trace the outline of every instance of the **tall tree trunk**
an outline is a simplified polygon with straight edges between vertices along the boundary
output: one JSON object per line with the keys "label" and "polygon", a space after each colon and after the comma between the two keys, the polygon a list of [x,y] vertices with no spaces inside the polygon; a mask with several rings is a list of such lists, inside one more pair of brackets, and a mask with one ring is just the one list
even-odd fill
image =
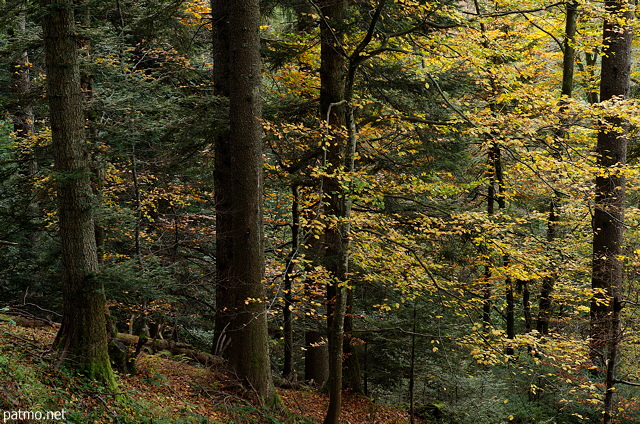
{"label": "tall tree trunk", "polygon": [[[314,313],[305,316],[305,369],[304,378],[306,382],[322,387],[328,382],[328,350],[326,334],[326,323],[318,318],[319,310],[317,315]],[[325,296],[321,295],[324,290],[326,296],[326,287],[319,282],[309,278],[304,282],[304,291],[305,299],[319,303],[324,302]],[[318,238],[311,237],[306,249],[307,255],[313,259],[312,263],[307,270],[308,271],[321,263],[322,251],[324,244],[324,234],[320,234]]]}
{"label": "tall tree trunk", "polygon": [[[15,137],[23,142],[28,140],[35,132],[33,107],[30,97],[31,86],[29,53],[24,48],[20,48],[10,63],[9,68],[10,76],[9,89],[15,100],[15,107],[12,115]],[[20,184],[25,199],[31,199],[26,206],[27,214],[27,219],[25,223],[33,223],[35,218],[40,214],[38,204],[34,199],[35,186],[33,180],[38,170],[38,164],[36,158],[36,147],[27,144],[29,148],[23,148],[18,151],[19,173],[22,178]],[[15,25],[8,29],[9,42],[19,44],[26,31],[26,20],[24,11],[20,10],[16,18]],[[30,234],[26,255],[32,256],[37,254],[39,241],[39,234],[36,230]]]}
{"label": "tall tree trunk", "polygon": [[321,45],[321,58],[320,77],[321,81],[320,100],[321,119],[327,119],[327,124],[330,135],[325,145],[327,173],[322,182],[325,196],[324,203],[326,216],[334,217],[334,223],[328,223],[325,232],[325,265],[332,279],[327,283],[327,338],[329,354],[329,375],[328,380],[329,404],[324,424],[338,424],[342,400],[342,381],[344,318],[346,303],[345,288],[340,284],[346,282],[347,264],[345,260],[346,244],[348,240],[343,230],[345,211],[344,193],[339,180],[334,174],[342,172],[345,155],[345,140],[341,133],[345,123],[344,101],[345,79],[345,57],[343,51],[343,30],[344,0],[324,1],[320,3],[321,13],[324,18],[320,23]]}
{"label": "tall tree trunk", "polygon": [[[610,116],[601,120],[596,150],[598,167],[603,171],[596,177],[595,192],[595,209],[593,219],[593,242],[592,287],[594,292],[591,304],[591,341],[590,352],[594,365],[606,369],[603,423],[608,423],[612,420],[614,373],[620,336],[620,314],[622,302],[621,297],[623,277],[622,251],[624,219],[625,178],[623,169],[626,163],[627,147],[626,123],[618,116]],[[628,98],[630,85],[632,34],[631,23],[633,15],[631,4],[624,0],[605,0],[606,15],[603,30],[603,38],[605,46],[601,66],[600,101],[617,101]]]}
{"label": "tall tree trunk", "polygon": [[102,285],[98,275],[98,264],[94,229],[92,189],[90,185],[91,163],[87,148],[84,129],[85,125],[76,40],[73,7],[73,2],[69,0],[42,0],[44,44],[45,48],[49,109],[52,131],[59,213],[59,221],[62,255],[63,316],[55,344],[63,360],[90,377],[115,387],[115,382],[107,351],[107,334],[105,318],[106,304]]}
{"label": "tall tree trunk", "polygon": [[[542,335],[547,335],[549,332],[549,325],[552,302],[551,295],[553,291],[555,283],[555,279],[553,275],[543,278],[539,302],[539,308],[536,326],[536,330]],[[547,226],[547,241],[551,244],[556,237],[557,229],[557,216],[555,213],[556,206],[553,198],[550,203],[550,208]]]}
{"label": "tall tree trunk", "polygon": [[530,291],[530,286],[528,280],[523,280],[518,283],[520,285],[522,292],[522,298],[523,314],[525,325],[525,332],[527,333],[531,332],[532,328],[532,316],[531,312]]}
{"label": "tall tree trunk", "polygon": [[[91,66],[90,66],[92,54],[91,47],[91,41],[89,37],[89,31],[91,27],[91,10],[87,0],[74,0],[74,4],[76,8],[81,14],[78,19],[79,25],[78,31],[80,35],[79,40],[79,48],[80,62],[84,57],[84,66],[80,67],[81,88],[84,98],[85,125],[87,138],[92,148],[92,186],[96,200],[96,204],[102,204],[102,190],[104,186],[104,162],[98,149],[96,125],[97,115],[93,105],[94,93],[94,78],[91,72]],[[103,248],[105,236],[105,229],[99,222],[99,216],[95,223],[95,234],[99,263],[103,263]]]}
{"label": "tall tree trunk", "polygon": [[284,277],[284,302],[283,309],[284,331],[284,355],[283,378],[290,379],[293,377],[293,344],[294,340],[293,333],[293,315],[292,311],[293,303],[293,287],[291,275],[294,266],[293,262],[298,254],[300,239],[299,235],[300,223],[299,198],[299,189],[298,185],[294,183],[291,187],[292,193],[292,203],[291,207],[292,217],[292,222],[291,226],[292,234],[292,248],[285,266]]}
{"label": "tall tree trunk", "polygon": [[353,306],[354,302],[353,289],[348,287],[346,295],[347,297],[346,305],[344,331],[345,334],[343,346],[343,355],[344,359],[343,372],[343,388],[355,393],[364,393],[362,382],[359,351],[360,351],[358,340],[352,333],[354,330],[354,323]]}
{"label": "tall tree trunk", "polygon": [[[12,93],[16,98],[16,110],[13,114],[13,118],[14,130],[18,138],[26,139],[34,132],[34,122],[33,109],[31,103],[28,99],[31,85],[30,76],[30,65],[28,52],[22,48],[17,58],[10,63],[10,89]],[[26,22],[24,14],[21,12],[16,18],[16,22],[15,26],[8,29],[9,40],[14,41],[20,37],[26,31]],[[20,157],[21,161],[27,164],[27,174],[33,174],[36,169],[31,169],[33,158],[29,157],[25,158]]]}
{"label": "tall tree trunk", "polygon": [[409,408],[410,424],[415,424],[415,360],[416,352],[415,354],[416,342],[416,334],[417,330],[416,325],[416,316],[417,308],[414,302],[413,309],[413,316],[411,340],[410,357],[409,382]]}
{"label": "tall tree trunk", "polygon": [[220,95],[229,95],[229,129],[215,140],[215,170],[217,251],[217,322],[218,334],[225,332],[229,342],[228,357],[230,366],[256,393],[266,405],[275,405],[278,401],[272,380],[268,347],[267,319],[263,302],[266,292],[263,280],[264,272],[262,189],[262,131],[260,122],[261,112],[261,70],[259,28],[260,9],[258,0],[213,0],[215,84]]}
{"label": "tall tree trunk", "polygon": [[[560,112],[562,113],[566,109],[565,104],[565,97],[569,99],[572,95],[575,55],[574,41],[576,32],[577,12],[577,3],[573,1],[566,4],[565,31],[563,43],[563,70],[561,88]],[[539,302],[539,311],[536,326],[537,331],[542,335],[548,334],[549,330],[549,322],[552,303],[551,297],[555,284],[555,276],[551,275],[543,278]],[[556,237],[557,233],[558,216],[556,215],[557,203],[558,200],[554,193],[549,203],[549,209],[547,233],[547,241],[550,245]],[[565,125],[565,119],[561,116],[560,128],[556,134],[557,141],[561,143],[568,138],[568,134],[564,127]],[[560,150],[559,146],[552,146],[553,156],[560,159]]]}
{"label": "tall tree trunk", "polygon": [[[214,166],[214,195],[216,215],[216,300],[217,306],[215,322],[215,333],[213,353],[219,355],[228,356],[226,349],[228,342],[227,330],[233,317],[233,312],[227,307],[232,301],[229,284],[232,279],[231,264],[233,260],[233,241],[231,230],[233,226],[232,191],[232,183],[231,154],[230,149],[231,137],[228,125],[218,133],[214,141],[215,145]],[[211,0],[213,28],[212,37],[214,66],[213,70],[214,94],[228,101],[230,94],[230,62],[229,15],[231,7],[231,3],[225,0]]]}

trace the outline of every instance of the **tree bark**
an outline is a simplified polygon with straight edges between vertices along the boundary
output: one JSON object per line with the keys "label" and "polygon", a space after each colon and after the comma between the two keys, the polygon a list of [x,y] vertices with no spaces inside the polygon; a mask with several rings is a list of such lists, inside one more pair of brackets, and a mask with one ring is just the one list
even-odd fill
{"label": "tree bark", "polygon": [[98,274],[98,265],[93,216],[94,201],[90,184],[91,166],[84,130],[85,125],[74,19],[73,2],[69,0],[42,0],[44,41],[46,61],[48,102],[52,132],[59,214],[59,228],[62,250],[63,318],[55,343],[62,360],[88,376],[100,381],[113,388],[115,381],[108,357],[105,315],[106,305],[103,289]]}
{"label": "tree bark", "polygon": [[283,309],[284,331],[284,353],[283,378],[290,379],[293,377],[293,345],[294,341],[293,328],[293,315],[292,311],[293,305],[293,287],[291,275],[294,266],[293,262],[298,253],[300,241],[299,233],[300,227],[299,194],[299,187],[295,183],[291,185],[292,195],[292,203],[291,207],[292,219],[291,229],[292,233],[292,248],[285,265],[284,280],[284,293],[283,298],[284,302]]}
{"label": "tree bark", "polygon": [[[621,168],[626,164],[627,138],[624,121],[618,117],[607,117],[601,123],[596,150],[598,165],[606,174],[596,177],[595,208],[593,219],[593,256],[592,287],[595,292],[591,305],[591,347],[592,357],[597,364],[603,365],[607,357],[607,343],[612,331],[614,305],[619,299],[619,292],[623,277],[623,267],[621,261],[624,219],[624,197],[625,179]],[[601,101],[627,97],[629,92],[631,56],[631,30],[627,28],[622,31],[609,17],[605,23],[603,34],[606,46],[602,62],[600,93]],[[624,1],[606,1],[606,9],[612,16],[623,15],[622,8],[629,6]]]}
{"label": "tree bark", "polygon": [[[606,370],[603,423],[611,423],[613,406],[614,374],[620,337],[620,314],[622,302],[621,297],[623,274],[622,252],[624,220],[625,178],[623,169],[626,164],[627,148],[626,122],[619,115],[602,118],[596,147],[597,163],[602,171],[595,179],[595,209],[593,219],[593,247],[592,282],[593,296],[590,309],[591,337],[590,354],[595,366]],[[603,29],[604,51],[601,67],[600,100],[616,102],[627,98],[629,94],[631,66],[633,8],[626,0],[606,0],[605,5],[606,16]]]}
{"label": "tree bark", "polygon": [[[565,31],[563,46],[563,70],[561,86],[561,93],[560,110],[561,114],[566,110],[565,99],[572,96],[575,55],[575,49],[573,45],[577,28],[576,26],[577,16],[577,5],[574,1],[566,4]],[[548,334],[549,330],[549,324],[552,302],[551,295],[554,289],[555,283],[555,277],[553,274],[543,279],[539,302],[539,311],[536,326],[537,331],[542,335]],[[550,245],[557,236],[557,231],[558,217],[555,212],[557,208],[558,200],[554,193],[549,203],[549,209],[547,233],[547,240]],[[557,142],[561,143],[568,138],[568,134],[565,128],[565,119],[561,115],[560,129],[556,132]],[[556,158],[560,158],[560,151],[559,146],[552,146],[552,153]]]}
{"label": "tree bark", "polygon": [[231,369],[254,390],[264,404],[274,406],[279,402],[272,380],[268,347],[267,318],[265,313],[264,256],[262,194],[262,173],[261,80],[259,25],[260,12],[258,0],[212,0],[214,31],[214,60],[216,72],[214,82],[219,95],[229,94],[229,129],[216,139],[215,182],[216,195],[217,267],[217,318],[218,334],[225,333],[229,341],[228,358]]}
{"label": "tree bark", "polygon": [[324,424],[338,424],[342,400],[342,381],[344,318],[346,303],[345,289],[343,285],[347,277],[347,264],[345,253],[347,252],[348,234],[344,232],[345,202],[344,192],[336,174],[343,172],[343,165],[345,158],[345,140],[341,132],[345,125],[345,57],[343,51],[343,32],[342,28],[345,4],[344,0],[324,1],[320,3],[321,13],[324,17],[320,24],[321,43],[320,92],[320,107],[321,119],[326,119],[330,136],[325,142],[326,166],[326,174],[322,181],[325,197],[325,213],[335,221],[326,223],[325,236],[326,247],[325,254],[325,265],[332,279],[327,283],[327,322],[329,361],[328,387],[329,391],[329,405]]}
{"label": "tree bark", "polygon": [[353,289],[349,288],[346,293],[347,299],[346,304],[344,330],[343,353],[344,362],[343,367],[343,388],[355,393],[364,393],[362,382],[362,376],[360,362],[360,351],[359,340],[352,333],[354,330],[354,323],[353,306],[354,302]]}
{"label": "tree bark", "polygon": [[328,367],[328,356],[327,341],[324,333],[316,330],[307,330],[305,333],[305,381],[321,387],[325,385],[328,379],[329,372]]}
{"label": "tree bark", "polygon": [[[550,316],[552,303],[551,295],[553,291],[555,283],[555,279],[554,276],[547,276],[543,278],[539,302],[539,308],[536,326],[536,330],[542,335],[547,335],[549,331]],[[548,217],[547,230],[547,240],[550,244],[556,237],[557,229],[557,216],[555,212],[556,205],[553,199],[550,203],[550,209]]]}

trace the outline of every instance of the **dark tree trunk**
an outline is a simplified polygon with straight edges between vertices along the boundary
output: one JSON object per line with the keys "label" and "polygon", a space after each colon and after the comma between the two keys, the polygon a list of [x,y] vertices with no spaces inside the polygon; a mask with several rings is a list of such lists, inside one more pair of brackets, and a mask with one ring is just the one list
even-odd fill
{"label": "dark tree trunk", "polygon": [[[572,95],[575,55],[574,40],[576,32],[577,10],[577,5],[574,1],[566,4],[565,32],[563,46],[563,71],[561,89],[560,113],[565,110],[565,97],[569,99]],[[555,284],[555,272],[552,271],[552,275],[544,277],[540,294],[538,318],[536,325],[536,329],[542,335],[548,334],[549,330],[549,322],[552,303],[551,297]],[[547,235],[547,240],[550,246],[552,244],[557,235],[557,229],[558,217],[555,212],[557,208],[557,202],[558,200],[554,194],[549,203],[549,209]],[[556,134],[558,144],[563,142],[569,137],[565,128],[565,117],[561,117],[560,127]],[[560,146],[552,146],[552,153],[558,160],[560,157]]]}
{"label": "dark tree trunk", "polygon": [[416,352],[415,354],[416,342],[416,330],[417,332],[416,323],[416,315],[417,309],[414,303],[413,312],[413,318],[411,339],[410,358],[409,381],[409,408],[410,424],[415,424],[415,360]]}
{"label": "dark tree trunk", "polygon": [[[12,115],[15,137],[23,142],[28,141],[35,131],[34,122],[34,116],[31,97],[31,86],[29,54],[26,49],[20,48],[16,55],[11,61],[9,68],[10,76],[9,89],[15,101],[15,107]],[[19,173],[21,177],[20,186],[25,199],[31,199],[25,207],[27,219],[25,223],[35,223],[34,218],[41,214],[35,196],[34,178],[38,170],[38,164],[36,158],[35,147],[27,143],[28,148],[19,149],[18,157]],[[8,29],[9,42],[18,44],[26,31],[26,18],[22,9],[16,17],[16,24]],[[30,256],[35,255],[38,249],[40,235],[38,231],[33,231],[29,237],[30,245],[26,248],[30,251],[25,254]]]}
{"label": "dark tree trunk", "polygon": [[[551,295],[553,291],[555,283],[555,279],[553,275],[543,278],[539,302],[539,308],[536,326],[536,330],[542,335],[547,335],[549,332],[549,325],[552,302]],[[550,209],[548,218],[547,237],[547,241],[551,244],[556,237],[557,229],[557,216],[555,212],[556,205],[554,199],[550,203]]]}
{"label": "dark tree trunk", "polygon": [[[511,278],[507,278],[505,282],[506,286],[506,334],[508,340],[515,340],[515,302],[514,293],[513,282]],[[514,350],[512,346],[508,346],[505,351],[507,355],[514,355]],[[505,260],[504,267],[508,266],[508,262],[509,261]]]}
{"label": "dark tree trunk", "polygon": [[[500,198],[499,193],[496,189],[496,183],[498,182],[497,175],[500,164],[500,148],[492,141],[488,154],[488,167],[487,172],[489,179],[489,184],[487,188],[487,216],[492,217],[495,213],[495,204]],[[492,293],[492,285],[491,281],[492,273],[492,267],[490,255],[487,248],[483,248],[484,252],[487,256],[486,260],[487,262],[484,268],[483,307],[483,322],[485,329],[489,329],[491,323]]]}
{"label": "dark tree trunk", "polygon": [[212,0],[214,31],[214,44],[215,82],[219,95],[229,95],[229,130],[216,139],[215,152],[216,227],[217,235],[217,328],[219,336],[223,331],[229,342],[228,355],[229,365],[257,394],[266,405],[275,405],[278,399],[272,381],[268,345],[267,320],[263,300],[266,294],[263,278],[264,272],[262,192],[262,139],[260,119],[261,115],[261,70],[259,28],[259,2],[255,0]]}
{"label": "dark tree trunk", "polygon": [[574,0],[566,4],[565,33],[563,44],[563,70],[561,96],[572,97],[573,80],[575,56],[574,40],[577,28],[576,29],[577,13],[577,4]]}
{"label": "dark tree trunk", "polygon": [[344,359],[343,374],[343,388],[347,389],[355,393],[364,393],[362,381],[359,350],[360,352],[360,342],[352,333],[354,329],[354,317],[352,309],[354,301],[352,289],[348,289],[346,294],[347,296],[346,310],[345,314],[343,354]]}
{"label": "dark tree trunk", "polygon": [[522,289],[522,297],[523,315],[525,323],[525,332],[528,333],[532,330],[532,322],[533,324],[531,310],[530,294],[530,290],[529,281],[524,280],[520,282]]}
{"label": "dark tree trunk", "polygon": [[283,378],[290,379],[293,377],[293,345],[294,341],[293,332],[293,315],[292,311],[293,303],[293,287],[291,275],[294,266],[293,262],[298,254],[300,239],[299,235],[300,223],[299,198],[299,187],[294,183],[291,188],[292,190],[292,204],[291,208],[292,216],[292,222],[291,226],[292,234],[292,249],[285,266],[284,279],[284,302],[283,309],[284,331],[284,355]]}
{"label": "dark tree trunk", "polygon": [[[33,110],[29,96],[31,87],[30,74],[30,65],[28,51],[22,50],[15,59],[10,64],[10,90],[15,97],[16,107],[13,117],[14,130],[17,138],[27,139],[34,131]],[[17,17],[16,25],[8,30],[9,40],[13,41],[26,31],[26,24],[24,14],[20,13]],[[25,169],[27,174],[31,174],[35,173],[35,165],[31,165],[33,158],[27,157],[25,158],[21,157],[21,162],[26,163],[28,168],[33,167],[33,169]]]}
{"label": "dark tree trunk", "polygon": [[329,362],[328,388],[329,392],[329,405],[324,424],[338,424],[342,398],[342,382],[344,319],[346,303],[345,288],[340,284],[346,281],[347,273],[346,257],[348,237],[343,230],[345,212],[345,203],[344,192],[338,179],[331,175],[342,172],[345,158],[345,139],[340,134],[345,125],[345,103],[344,99],[345,85],[345,57],[343,53],[343,30],[344,0],[337,1],[324,1],[320,3],[321,12],[325,19],[320,20],[321,46],[321,60],[320,77],[321,81],[320,100],[321,119],[325,119],[331,136],[325,144],[327,173],[322,182],[325,196],[324,203],[326,216],[335,217],[337,222],[327,224],[325,235],[326,248],[325,253],[325,265],[332,279],[327,285],[327,319]]}
{"label": "dark tree trunk", "polygon": [[[305,367],[304,378],[306,382],[322,387],[325,385],[328,379],[328,349],[326,335],[326,322],[318,317],[322,312],[312,310],[310,315],[305,315]],[[307,301],[318,304],[325,302],[326,290],[326,286],[315,280],[309,278],[304,281],[304,296]],[[307,268],[307,272],[315,266],[320,266],[324,243],[324,234],[319,234],[317,238],[311,237],[306,247],[306,255],[313,259],[312,265]]]}
{"label": "dark tree trunk", "polygon": [[[608,424],[612,420],[614,373],[620,336],[620,312],[622,303],[621,296],[623,277],[622,251],[624,218],[625,179],[622,168],[626,165],[627,147],[626,123],[621,117],[611,116],[601,120],[596,150],[598,166],[603,170],[602,175],[596,176],[595,193],[595,209],[593,219],[593,242],[592,287],[594,293],[591,303],[591,358],[596,366],[605,369],[605,393],[603,422]],[[632,40],[631,22],[633,14],[630,4],[623,0],[606,0],[605,7],[607,14],[603,30],[604,50],[601,67],[600,101],[616,101],[628,98],[630,86]]]}
{"label": "dark tree trunk", "polygon": [[[611,335],[615,302],[619,300],[619,292],[623,277],[623,267],[621,261],[624,219],[624,195],[625,179],[621,169],[626,163],[627,137],[624,131],[625,123],[619,117],[610,117],[602,120],[596,150],[599,165],[607,174],[596,177],[595,208],[593,219],[593,260],[592,287],[596,292],[591,304],[591,315],[592,357],[597,364],[603,365],[607,357],[607,342]],[[619,26],[607,19],[604,28],[604,39],[607,46],[602,61],[600,97],[603,102],[616,97],[627,98],[629,91],[631,58],[630,54],[631,30],[620,31]],[[627,6],[627,2],[617,1],[606,1],[607,12],[616,15],[622,15],[621,8]]]}
{"label": "dark tree trunk", "polygon": [[[232,183],[232,171],[230,145],[230,133],[228,125],[225,129],[219,129],[220,133],[215,137],[214,192],[216,215],[216,300],[217,306],[215,325],[214,354],[228,356],[226,349],[228,342],[227,330],[234,313],[226,307],[232,300],[229,293],[228,283],[232,278],[232,271],[230,267],[233,260],[232,248],[233,244],[231,230],[233,226]],[[212,0],[213,40],[213,60],[215,65],[213,70],[214,94],[228,101],[230,94],[229,80],[230,76],[230,61],[229,16],[231,5],[227,0]]]}
{"label": "dark tree trunk", "polygon": [[305,381],[321,387],[325,385],[328,379],[329,374],[328,365],[328,354],[327,341],[324,333],[316,330],[307,330],[305,333]]}
{"label": "dark tree trunk", "polygon": [[46,60],[47,85],[56,172],[60,235],[62,251],[63,320],[55,344],[63,360],[88,376],[115,388],[115,382],[107,351],[107,334],[105,318],[106,304],[102,286],[99,278],[93,214],[94,201],[90,184],[91,163],[86,143],[83,104],[74,21],[73,2],[69,0],[42,0],[43,16],[43,30]]}

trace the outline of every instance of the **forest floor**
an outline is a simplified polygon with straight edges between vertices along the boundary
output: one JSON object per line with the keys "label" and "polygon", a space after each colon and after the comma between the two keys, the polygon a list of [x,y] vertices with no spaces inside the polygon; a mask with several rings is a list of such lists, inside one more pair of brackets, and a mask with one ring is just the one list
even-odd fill
{"label": "forest floor", "polygon": [[[8,317],[0,316],[0,415],[5,423],[113,423],[138,424],[217,423],[221,424],[262,423],[274,424],[287,422],[300,424],[322,422],[329,398],[314,388],[278,389],[282,402],[296,417],[285,420],[251,401],[252,396],[221,366],[203,367],[188,361],[184,356],[172,356],[167,352],[140,355],[136,363],[137,373],[133,375],[118,374],[118,393],[108,392],[104,387],[57,366],[51,347],[57,329],[50,327],[27,327],[15,325]],[[404,411],[375,404],[365,396],[345,394],[340,422],[346,424],[397,424],[409,422],[408,414]],[[51,414],[51,419],[29,420],[40,415]]]}

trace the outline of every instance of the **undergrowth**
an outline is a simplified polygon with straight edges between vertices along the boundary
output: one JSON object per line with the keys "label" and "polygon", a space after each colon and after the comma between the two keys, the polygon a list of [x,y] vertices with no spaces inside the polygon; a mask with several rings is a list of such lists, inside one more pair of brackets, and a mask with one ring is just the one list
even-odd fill
{"label": "undergrowth", "polygon": [[[50,347],[56,331],[18,327],[6,318],[0,321],[0,414],[18,414],[19,410],[23,414],[15,421],[8,415],[4,416],[4,422],[36,423],[48,423],[61,422],[82,424],[93,423],[144,424],[200,424],[261,423],[278,424],[286,422],[303,424],[314,422],[298,417],[289,417],[285,420],[268,410],[252,404],[240,394],[219,389],[204,392],[203,387],[225,386],[221,375],[213,375],[211,370],[190,366],[163,356],[145,356],[140,358],[139,372],[136,376],[118,375],[118,392],[110,392],[98,383],[57,365],[55,356]],[[64,420],[31,419],[38,410],[43,414],[59,411],[59,418],[64,411]]]}

